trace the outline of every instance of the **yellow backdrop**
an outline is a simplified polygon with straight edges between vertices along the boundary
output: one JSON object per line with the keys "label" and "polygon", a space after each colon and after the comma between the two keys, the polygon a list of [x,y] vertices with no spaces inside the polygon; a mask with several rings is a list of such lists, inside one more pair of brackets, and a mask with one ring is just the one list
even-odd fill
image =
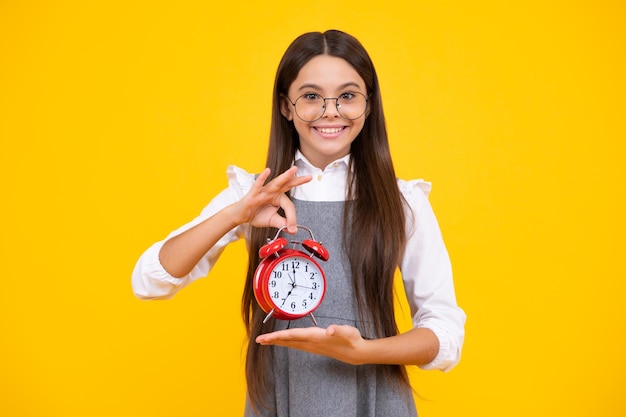
{"label": "yellow backdrop", "polygon": [[626,409],[622,398],[626,372],[624,353],[624,231],[625,52],[624,5],[617,1],[503,1],[309,2],[227,2],[217,6],[208,1],[3,1],[0,5],[0,177],[2,182],[0,320],[0,416],[240,416],[244,397],[242,362],[243,329],[238,310],[246,253],[242,243],[227,250],[211,277],[195,284],[168,302],[141,302],[132,295],[129,276],[137,258],[150,244],[193,217],[226,183],[225,168],[233,163],[255,172],[263,169],[274,71],[287,43],[304,31],[338,28],[355,34],[371,53],[379,73],[398,176],[408,179],[422,177],[435,183],[431,197],[453,261],[459,302],[468,314],[466,346],[461,364],[450,373],[412,371],[421,416],[624,416]]}

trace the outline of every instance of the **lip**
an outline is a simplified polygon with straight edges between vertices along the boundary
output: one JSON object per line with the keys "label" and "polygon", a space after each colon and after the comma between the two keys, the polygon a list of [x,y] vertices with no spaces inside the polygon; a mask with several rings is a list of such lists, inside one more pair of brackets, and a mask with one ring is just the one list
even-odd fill
{"label": "lip", "polygon": [[317,126],[313,127],[313,128],[319,136],[329,139],[337,138],[343,134],[348,127],[344,125],[339,126]]}

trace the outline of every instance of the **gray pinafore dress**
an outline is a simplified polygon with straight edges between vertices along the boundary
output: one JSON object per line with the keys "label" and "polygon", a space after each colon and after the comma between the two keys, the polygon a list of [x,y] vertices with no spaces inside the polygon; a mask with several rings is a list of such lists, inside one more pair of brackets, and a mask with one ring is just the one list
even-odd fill
{"label": "gray pinafore dress", "polygon": [[[395,385],[384,376],[381,365],[351,365],[326,357],[283,347],[267,346],[274,350],[274,389],[270,390],[274,397],[267,402],[275,407],[270,410],[260,410],[261,414],[256,414],[247,402],[244,417],[418,417],[411,390],[407,387]],[[324,300],[317,310],[313,313],[320,327],[325,328],[332,324],[345,324],[357,327],[364,335],[368,326],[360,321],[351,280],[350,267],[342,247],[342,226],[344,202],[310,202],[294,200],[299,224],[311,228],[316,241],[320,242],[331,254],[328,262],[318,261],[326,274],[327,288]],[[274,330],[301,327],[309,327],[313,325],[309,316],[293,321],[275,320]],[[300,241],[311,236],[303,230],[295,237],[289,235],[290,239]]]}

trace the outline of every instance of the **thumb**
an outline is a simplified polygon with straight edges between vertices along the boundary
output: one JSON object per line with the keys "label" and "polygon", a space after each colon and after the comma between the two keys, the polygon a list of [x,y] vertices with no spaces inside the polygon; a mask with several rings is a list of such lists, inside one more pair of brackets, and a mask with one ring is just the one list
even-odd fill
{"label": "thumb", "polygon": [[286,226],[287,226],[287,220],[282,216],[278,213],[274,213],[269,219],[268,224],[269,227],[280,228]]}
{"label": "thumb", "polygon": [[326,332],[327,336],[331,336],[340,337],[345,336],[344,333],[345,333],[343,329],[342,328],[343,326],[332,324],[326,329]]}

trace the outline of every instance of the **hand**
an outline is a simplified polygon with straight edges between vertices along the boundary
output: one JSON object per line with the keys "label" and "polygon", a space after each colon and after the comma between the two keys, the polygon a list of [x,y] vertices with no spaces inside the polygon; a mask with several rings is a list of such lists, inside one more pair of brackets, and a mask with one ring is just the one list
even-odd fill
{"label": "hand", "polygon": [[[227,232],[235,227],[245,223],[249,223],[257,227],[289,227],[288,232],[297,233],[297,227],[295,207],[291,201],[284,193],[293,187],[303,184],[311,180],[311,176],[294,177],[297,171],[297,167],[292,167],[268,183],[264,184],[270,174],[270,169],[264,170],[255,181],[249,192],[241,199],[214,214],[207,219],[182,233],[172,237],[164,243],[159,253],[159,259],[162,265],[168,273],[175,277],[183,277],[189,274],[202,258]],[[277,214],[278,210],[281,206],[284,210],[285,218]]]}
{"label": "hand", "polygon": [[262,345],[270,345],[283,346],[329,357],[351,364],[356,365],[365,363],[365,351],[368,341],[363,339],[358,329],[354,327],[345,325],[332,325],[325,329],[316,327],[304,328],[287,329],[261,335],[256,338],[256,342]]}
{"label": "hand", "polygon": [[[249,223],[256,227],[271,227],[280,228],[286,226],[289,233],[296,233],[297,226],[295,207],[291,201],[285,194],[290,189],[310,181],[312,176],[295,177],[298,168],[294,166],[289,169],[266,184],[265,183],[270,174],[270,169],[266,168],[258,177],[248,193],[234,205],[235,215],[240,218],[235,222],[236,224]],[[284,209],[285,218],[278,214],[278,208]]]}

